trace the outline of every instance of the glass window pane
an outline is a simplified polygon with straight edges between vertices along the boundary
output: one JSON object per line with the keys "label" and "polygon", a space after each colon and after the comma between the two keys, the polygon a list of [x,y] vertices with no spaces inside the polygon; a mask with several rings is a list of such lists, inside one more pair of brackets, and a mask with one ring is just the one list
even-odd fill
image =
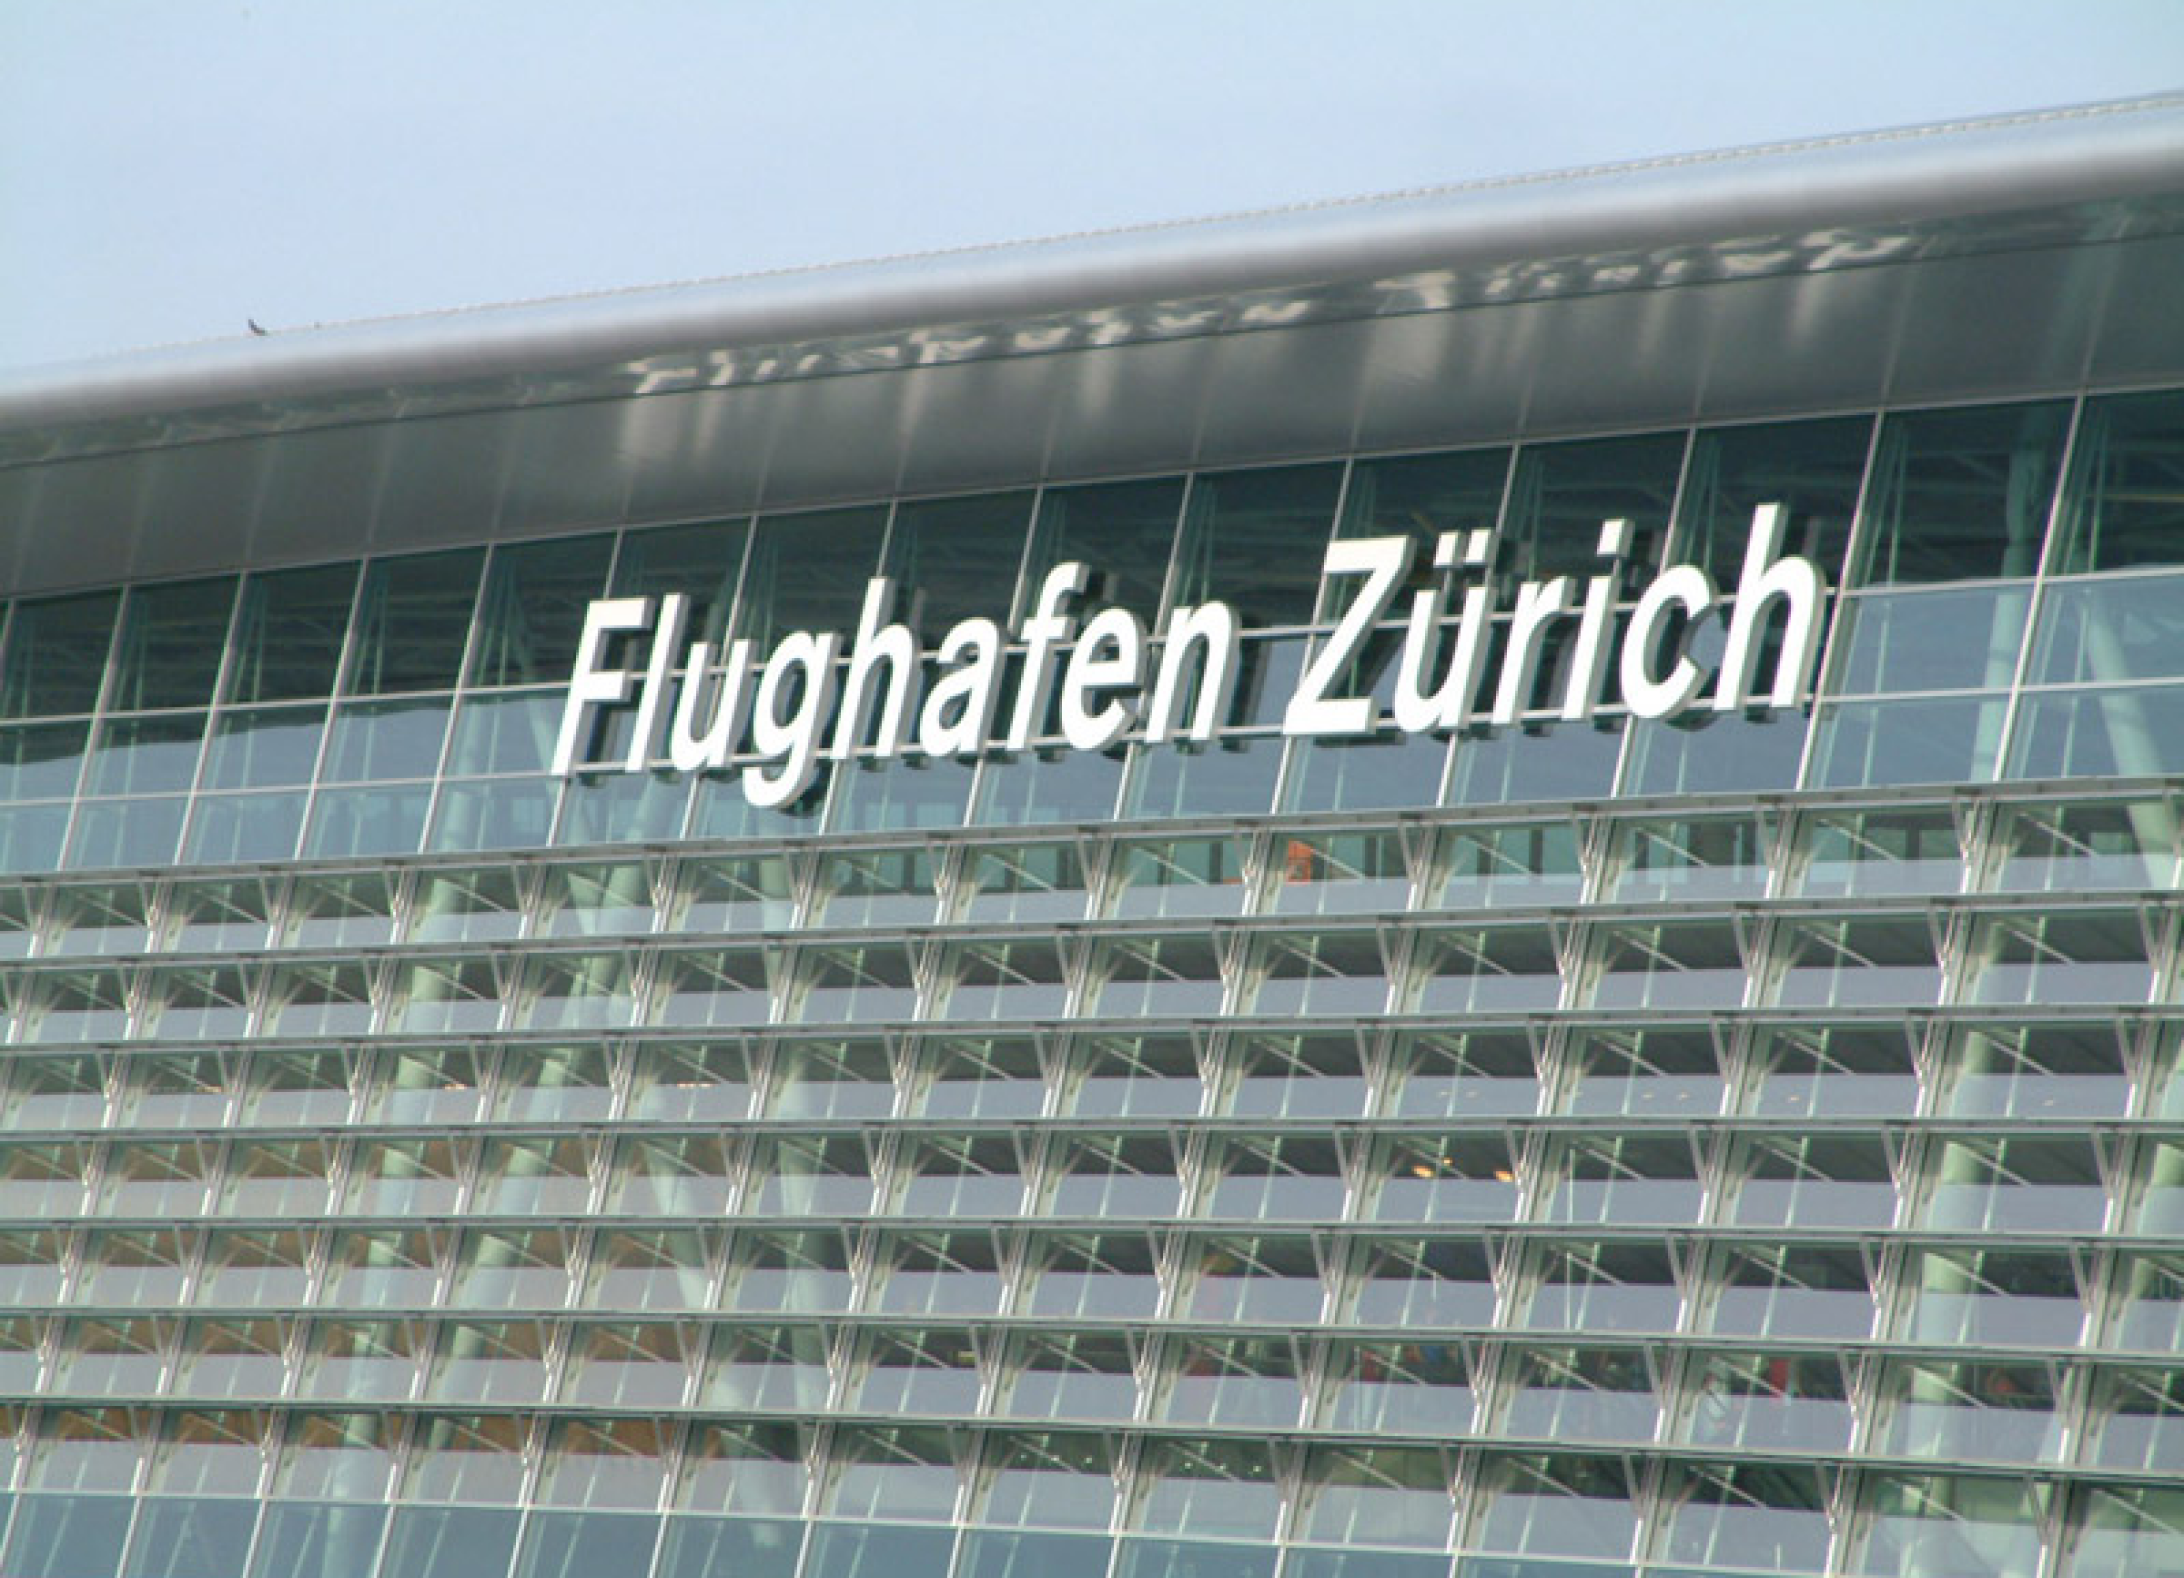
{"label": "glass window pane", "polygon": [[362,592],[348,690],[358,693],[385,693],[451,688],[456,681],[470,627],[483,554],[479,549],[381,560],[370,565]]}
{"label": "glass window pane", "polygon": [[90,712],[96,704],[105,672],[120,595],[113,592],[21,602],[14,605],[9,622],[4,668],[0,668],[0,710],[13,717]]}
{"label": "glass window pane", "polygon": [[134,1503],[126,1496],[61,1495],[28,1495],[18,1498],[10,1534],[7,1562],[10,1578],[108,1578],[117,1571]]}
{"label": "glass window pane", "polygon": [[480,611],[477,647],[470,683],[483,686],[559,682],[569,676],[589,601],[602,595],[615,540],[609,534],[496,548]]}
{"label": "glass window pane", "polygon": [[1869,489],[1861,581],[1868,583],[1927,582],[2033,574],[2039,564],[2069,413],[2068,404],[2058,403],[1892,414],[1884,418],[1875,470]]}
{"label": "glass window pane", "polygon": [[2184,672],[2184,617],[2178,613],[2184,598],[2184,576],[2159,574],[2097,581],[2052,583],[2043,596],[2037,645],[2028,679],[2033,684],[2111,683],[2175,677]]}
{"label": "glass window pane", "polygon": [[1230,604],[1247,626],[1304,625],[1312,621],[1320,580],[1325,545],[1331,533],[1342,473],[1341,465],[1311,465],[1207,475],[1194,478],[1173,599],[1177,607],[1217,600]]}
{"label": "glass window pane", "polygon": [[227,699],[239,702],[264,702],[330,695],[354,600],[357,566],[343,565],[251,576],[245,587]]}
{"label": "glass window pane", "polygon": [[1835,645],[1844,655],[1830,690],[1837,696],[2007,687],[2013,680],[2030,600],[2029,583],[1992,588],[1933,590],[1896,593],[1868,593],[1849,599]]}
{"label": "glass window pane", "polygon": [[2066,496],[2063,548],[2056,561],[2059,573],[2070,574],[2184,562],[2184,395],[2169,392],[2155,395],[2118,396],[2087,402],[2077,440],[2073,474]]}
{"label": "glass window pane", "polygon": [[450,709],[444,701],[355,704],[344,706],[337,714],[324,775],[331,781],[346,782],[429,777],[437,770]]}
{"label": "glass window pane", "polygon": [[1134,817],[1177,817],[1263,813],[1271,808],[1283,753],[1280,738],[1231,739],[1205,750],[1187,750],[1174,745],[1140,746],[1133,751],[1134,764],[1126,797],[1128,814]]}
{"label": "glass window pane", "polygon": [[107,705],[120,711],[208,705],[226,646],[236,580],[228,578],[135,589],[126,604],[116,656],[114,688]]}
{"label": "glass window pane", "polygon": [[111,719],[101,727],[90,765],[88,792],[101,795],[136,794],[187,791],[194,780],[207,722],[206,714],[195,713],[176,717]]}
{"label": "glass window pane", "polygon": [[371,1578],[387,1509],[366,1503],[269,1503],[251,1578]]}
{"label": "glass window pane", "polygon": [[1611,519],[1627,519],[1633,527],[1630,561],[1640,565],[1658,562],[1684,453],[1686,440],[1681,433],[1611,440],[1525,446],[1519,453],[1498,563],[1509,577],[1538,580],[1557,575],[1592,576],[1605,568],[1597,553],[1602,524]]}
{"label": "glass window pane", "polygon": [[67,796],[75,792],[90,726],[85,723],[0,728],[0,799],[17,800]]}
{"label": "glass window pane", "polygon": [[685,639],[704,640],[718,648],[726,632],[751,530],[745,521],[732,521],[624,532],[614,571],[612,592],[617,596],[659,596],[676,593],[691,600]]}
{"label": "glass window pane", "polygon": [[1997,694],[1884,702],[1831,703],[1820,713],[1810,781],[1815,787],[1846,787],[1925,783],[1948,784],[1985,781],[1996,773],[2007,699]]}
{"label": "glass window pane", "polygon": [[370,787],[321,791],[316,800],[305,848],[306,855],[315,858],[415,853],[420,844],[432,793],[429,784],[409,787]]}
{"label": "glass window pane", "polygon": [[2030,779],[2167,775],[2184,768],[2184,687],[2158,686],[2027,695],[2015,727],[2007,776]]}
{"label": "glass window pane", "polygon": [[470,1578],[505,1572],[513,1555],[520,1515],[515,1509],[400,1506],[394,1510],[383,1571],[403,1573],[406,1578]]}
{"label": "glass window pane", "polygon": [[1437,737],[1427,735],[1353,741],[1307,739],[1292,746],[1289,773],[1284,789],[1284,803],[1292,809],[1310,811],[1396,809],[1437,805],[1447,756],[1447,745]]}
{"label": "glass window pane", "polygon": [[88,802],[80,809],[66,864],[77,870],[169,864],[173,861],[187,803],[182,796],[128,801]]}
{"label": "glass window pane", "polygon": [[224,711],[219,718],[207,755],[202,786],[216,790],[275,787],[309,784],[315,771],[326,718],[323,705]]}
{"label": "glass window pane", "polygon": [[1676,558],[1702,565],[1724,588],[1733,588],[1740,573],[1754,513],[1761,505],[1780,504],[1788,511],[1782,551],[1814,560],[1832,584],[1838,583],[1870,440],[1871,419],[1858,417],[1824,421],[1758,425],[1701,432],[1695,441],[1681,514]]}
{"label": "glass window pane", "polygon": [[785,633],[802,630],[843,632],[846,641],[853,634],[868,578],[877,573],[889,513],[883,506],[761,518],[754,527],[750,564],[746,572],[737,634],[753,639],[764,652]]}
{"label": "glass window pane", "polygon": [[921,615],[921,633],[927,643],[935,641],[957,622],[969,618],[1005,619],[1012,605],[1017,569],[1023,558],[1033,496],[1025,491],[903,503],[896,511],[888,543],[886,573],[897,581],[897,619],[906,616],[914,599]]}
{"label": "glass window pane", "polygon": [[1086,601],[1127,607],[1151,625],[1158,615],[1184,494],[1182,478],[1165,479],[1049,489],[1042,495],[1028,569],[1015,618],[1026,612],[1021,602],[1036,595],[1051,567],[1066,562],[1086,563],[1092,572]]}
{"label": "glass window pane", "polygon": [[1354,465],[1343,510],[1341,536],[1354,538],[1406,534],[1423,537],[1495,527],[1508,478],[1510,450],[1488,449],[1359,461]]}
{"label": "glass window pane", "polygon": [[257,1519],[258,1505],[249,1499],[146,1498],[138,1517],[124,1578],[239,1578]]}

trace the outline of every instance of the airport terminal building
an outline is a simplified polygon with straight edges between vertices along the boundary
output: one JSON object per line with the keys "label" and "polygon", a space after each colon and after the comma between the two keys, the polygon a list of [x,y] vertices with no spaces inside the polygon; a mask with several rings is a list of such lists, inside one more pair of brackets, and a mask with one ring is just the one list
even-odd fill
{"label": "airport terminal building", "polygon": [[1695,1578],[1737,1574],[2119,1578],[2184,1570],[2184,106],[2171,98],[922,258],[246,339],[16,377],[0,393],[0,1578]]}

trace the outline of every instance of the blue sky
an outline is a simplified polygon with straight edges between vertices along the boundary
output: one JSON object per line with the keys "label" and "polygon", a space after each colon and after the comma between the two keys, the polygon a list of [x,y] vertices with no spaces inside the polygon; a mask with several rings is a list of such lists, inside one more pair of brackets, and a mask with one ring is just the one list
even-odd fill
{"label": "blue sky", "polygon": [[861,258],[1671,153],[2184,89],[2184,5],[2172,0],[1830,0],[1825,4],[1660,0],[1637,4],[1455,0],[1100,0],[1074,5],[826,0],[638,0],[613,14],[593,0],[0,0],[0,366],[24,367],[148,345],[240,335],[251,317],[273,329]]}

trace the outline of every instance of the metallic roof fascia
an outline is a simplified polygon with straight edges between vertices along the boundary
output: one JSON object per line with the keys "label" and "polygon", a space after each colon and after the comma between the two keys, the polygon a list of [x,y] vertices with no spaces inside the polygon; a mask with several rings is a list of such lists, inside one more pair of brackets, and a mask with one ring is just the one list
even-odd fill
{"label": "metallic roof fascia", "polygon": [[1932,221],[2184,192],[2184,94],[2157,99],[1719,154],[1256,214],[701,283],[375,321],[194,345],[0,375],[0,432],[257,401],[292,401],[358,388],[414,387],[616,363],[678,349],[812,342],[940,324],[1024,318],[1097,307],[1228,295],[1304,283],[1398,277],[1410,273],[1918,219]]}

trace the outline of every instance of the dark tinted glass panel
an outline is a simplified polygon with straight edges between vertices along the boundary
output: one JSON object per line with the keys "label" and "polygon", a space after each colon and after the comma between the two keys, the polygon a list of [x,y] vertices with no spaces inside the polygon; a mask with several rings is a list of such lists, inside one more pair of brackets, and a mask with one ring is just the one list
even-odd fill
{"label": "dark tinted glass panel", "polygon": [[15,605],[9,627],[4,671],[0,671],[0,709],[13,716],[87,712],[96,705],[120,596],[111,592],[79,597],[22,602]]}
{"label": "dark tinted glass panel", "polygon": [[228,687],[229,699],[246,702],[271,701],[327,695],[332,689],[354,598],[356,566],[343,565],[252,577],[245,587],[235,650],[235,666]]}
{"label": "dark tinted glass panel", "polygon": [[1173,602],[1180,607],[1218,599],[1230,603],[1248,626],[1304,624],[1311,621],[1343,470],[1330,464],[1201,476],[1193,482]]}
{"label": "dark tinted glass panel", "polygon": [[1597,552],[1603,523],[1618,518],[1632,523],[1630,561],[1640,565],[1656,562],[1667,526],[1685,446],[1684,436],[1677,434],[1592,442],[1528,446],[1518,456],[1499,562],[1513,575],[1533,579],[1562,574],[1585,576],[1601,573],[1604,565]]}
{"label": "dark tinted glass panel", "polygon": [[225,648],[236,583],[232,577],[213,580],[139,589],[129,596],[117,651],[115,689],[109,705],[128,710],[205,705],[210,702]]}
{"label": "dark tinted glass panel", "polygon": [[1355,465],[1343,510],[1341,536],[1352,537],[1410,534],[1422,537],[1492,528],[1497,521],[1509,470],[1509,451],[1497,449],[1362,461]]}
{"label": "dark tinted glass panel", "polygon": [[727,627],[751,529],[744,521],[628,532],[624,537],[614,573],[614,591],[617,596],[681,594],[691,600],[686,638],[718,641]]}
{"label": "dark tinted glass panel", "polygon": [[1755,509],[1777,503],[1788,512],[1782,551],[1813,559],[1835,584],[1842,565],[1870,440],[1871,419],[1853,419],[1729,429],[1699,434],[1695,443],[1682,511],[1677,558],[1702,565],[1725,587],[1733,587],[1741,569]]}
{"label": "dark tinted glass panel", "polygon": [[2184,392],[2158,395],[2111,398],[2090,402],[2084,411],[2066,503],[2064,544],[2055,566],[2065,574],[2184,562]]}
{"label": "dark tinted glass panel", "polygon": [[1014,493],[903,504],[898,508],[889,541],[887,572],[897,580],[898,618],[914,605],[920,608],[923,636],[931,642],[963,618],[1007,619],[1018,567],[1023,557],[1032,500],[1030,493]]}
{"label": "dark tinted glass panel", "polygon": [[749,567],[746,573],[739,632],[767,646],[787,632],[801,630],[853,632],[868,578],[877,572],[889,514],[884,506],[762,518],[755,526]]}
{"label": "dark tinted glass panel", "polygon": [[1914,413],[1885,417],[1868,499],[1862,579],[1868,582],[1917,582],[2032,575],[2038,567],[2069,415],[2065,403]]}
{"label": "dark tinted glass panel", "polygon": [[1042,497],[1022,598],[1027,602],[1035,596],[1048,570],[1063,562],[1083,562],[1090,568],[1089,601],[1127,606],[1150,623],[1159,610],[1184,492],[1182,478],[1048,490]]}
{"label": "dark tinted glass panel", "polygon": [[570,672],[588,603],[603,594],[613,543],[611,536],[599,536],[496,549],[487,581],[471,683],[490,686],[565,680]]}
{"label": "dark tinted glass panel", "polygon": [[352,692],[401,692],[452,687],[457,680],[470,624],[483,553],[472,550],[378,561],[369,568],[362,595],[349,686]]}

